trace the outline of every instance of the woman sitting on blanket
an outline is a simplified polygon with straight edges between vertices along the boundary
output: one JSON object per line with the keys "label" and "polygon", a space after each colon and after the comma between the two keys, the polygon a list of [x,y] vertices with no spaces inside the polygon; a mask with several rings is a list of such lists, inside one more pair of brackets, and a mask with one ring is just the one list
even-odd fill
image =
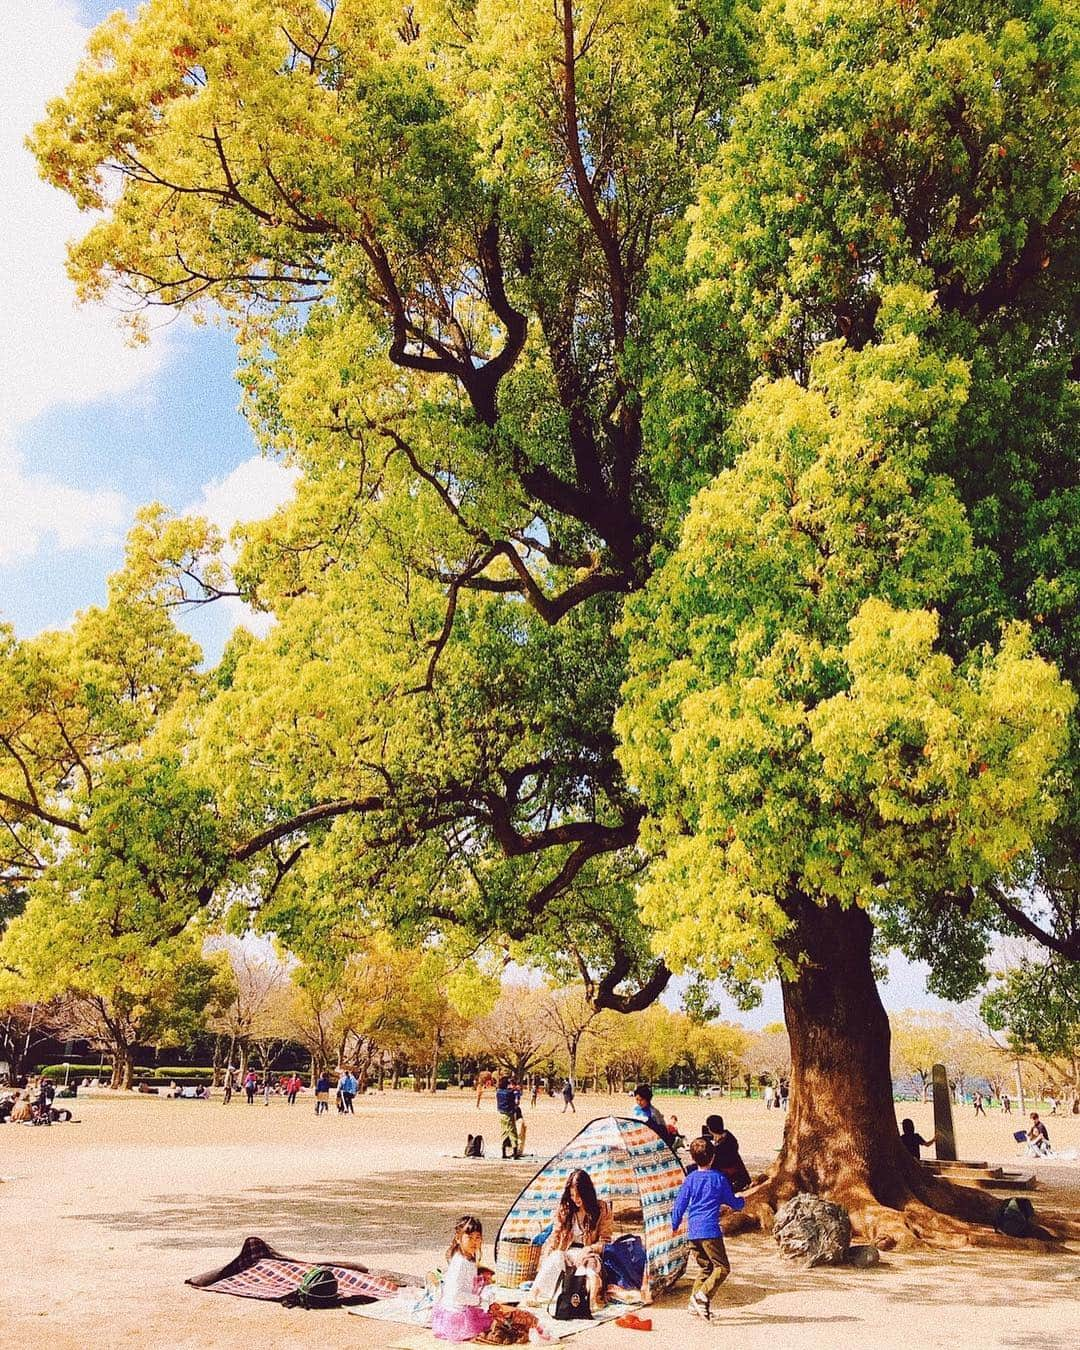
{"label": "woman sitting on blanket", "polygon": [[602,1255],[605,1244],[611,1241],[613,1232],[611,1204],[598,1199],[592,1180],[587,1172],[579,1169],[570,1174],[557,1210],[552,1231],[544,1245],[538,1272],[526,1299],[533,1306],[546,1306],[555,1292],[561,1277],[566,1271],[585,1275],[592,1310],[598,1310],[605,1304],[602,1274]]}

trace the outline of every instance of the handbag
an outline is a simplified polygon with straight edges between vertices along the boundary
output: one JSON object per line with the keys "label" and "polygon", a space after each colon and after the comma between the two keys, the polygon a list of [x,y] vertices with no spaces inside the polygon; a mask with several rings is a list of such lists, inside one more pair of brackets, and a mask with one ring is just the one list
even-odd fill
{"label": "handbag", "polygon": [[627,1234],[605,1245],[602,1257],[603,1284],[630,1290],[640,1290],[644,1279],[646,1263],[646,1254],[642,1239],[636,1235]]}
{"label": "handbag", "polygon": [[548,1314],[558,1321],[591,1320],[592,1316],[590,1306],[587,1281],[584,1276],[569,1272],[563,1272]]}

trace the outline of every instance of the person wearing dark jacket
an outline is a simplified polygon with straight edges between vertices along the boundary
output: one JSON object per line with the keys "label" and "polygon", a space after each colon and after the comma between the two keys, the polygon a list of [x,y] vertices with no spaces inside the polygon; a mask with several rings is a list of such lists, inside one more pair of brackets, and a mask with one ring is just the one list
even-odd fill
{"label": "person wearing dark jacket", "polygon": [[900,1141],[914,1159],[919,1160],[921,1147],[927,1147],[934,1143],[934,1136],[929,1140],[924,1139],[916,1133],[914,1123],[910,1118],[904,1118],[901,1123]]}
{"label": "person wearing dark jacket", "polygon": [[710,1115],[706,1121],[701,1135],[713,1144],[713,1155],[712,1168],[726,1176],[736,1193],[748,1188],[751,1183],[751,1178],[740,1154],[738,1140],[731,1132],[725,1129],[723,1118],[718,1115]]}
{"label": "person wearing dark jacket", "polygon": [[507,1076],[499,1079],[496,1094],[496,1106],[499,1118],[502,1142],[502,1155],[504,1159],[518,1154],[519,1146],[515,1114],[518,1107],[518,1100]]}

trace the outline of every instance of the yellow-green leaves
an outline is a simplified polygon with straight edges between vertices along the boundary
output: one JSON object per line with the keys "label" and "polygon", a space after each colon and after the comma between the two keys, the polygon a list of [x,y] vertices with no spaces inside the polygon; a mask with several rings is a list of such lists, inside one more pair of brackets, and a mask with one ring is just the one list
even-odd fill
{"label": "yellow-green leaves", "polygon": [[926,351],[906,324],[927,312],[923,298],[911,291],[891,296],[883,341],[856,354],[833,344],[816,358],[808,390],[786,380],[758,387],[737,424],[742,444],[734,466],[696,496],[679,544],[631,608],[624,628],[630,640],[629,672],[617,721],[623,765],[650,807],[641,842],[655,856],[638,897],[659,951],[676,964],[743,977],[793,953],[785,942],[784,900],[792,892],[847,905],[900,906],[986,884],[1016,882],[1057,806],[1055,770],[1066,748],[1073,695],[1052,667],[1033,653],[1028,632],[1018,624],[960,664],[943,649],[935,605],[953,602],[973,561],[964,512],[946,480],[928,470],[935,448],[947,444],[968,384],[964,366]]}
{"label": "yellow-green leaves", "polygon": [[[932,613],[897,611],[879,600],[868,600],[853,618],[844,658],[848,673],[847,689],[815,707],[809,718],[814,751],[820,758],[819,794],[824,805],[835,808],[836,820],[815,833],[812,877],[820,893],[867,904],[884,891],[898,897],[953,891],[994,878],[1006,885],[1019,879],[1043,828],[1056,812],[1054,771],[1067,744],[1067,721],[1075,699],[1051,666],[1032,653],[1028,635],[1019,625],[1008,629],[997,652],[978,652],[961,669],[937,649],[938,621]],[[863,822],[854,850],[843,821],[861,817]],[[857,867],[836,868],[836,855],[846,849],[859,859]]]}

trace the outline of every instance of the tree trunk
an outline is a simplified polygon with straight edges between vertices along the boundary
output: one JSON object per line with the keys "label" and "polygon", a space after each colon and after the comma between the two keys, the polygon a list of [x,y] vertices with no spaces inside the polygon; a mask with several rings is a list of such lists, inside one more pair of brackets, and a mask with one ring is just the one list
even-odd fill
{"label": "tree trunk", "polygon": [[436,1030],[433,1037],[431,1062],[428,1085],[428,1092],[433,1093],[437,1092],[438,1068],[442,1050],[443,1036],[441,1030]]}
{"label": "tree trunk", "polygon": [[113,1047],[113,1066],[110,1087],[114,1089],[125,1090],[130,1090],[132,1086],[134,1066],[132,1048],[126,1044],[117,1042]]}
{"label": "tree trunk", "polygon": [[871,962],[872,923],[864,911],[795,900],[786,907],[796,921],[788,949],[805,957],[796,981],[781,980],[792,1062],[790,1106],[781,1153],[773,1169],[748,1192],[746,1210],[730,1221],[731,1232],[755,1222],[770,1228],[773,1211],[798,1191],[820,1194],[848,1208],[856,1232],[886,1248],[922,1240],[950,1245],[1002,1245],[1000,1236],[972,1224],[992,1224],[998,1200],[981,1192],[943,1182],[921,1168],[900,1143],[890,1074],[890,1028],[874,979]]}

